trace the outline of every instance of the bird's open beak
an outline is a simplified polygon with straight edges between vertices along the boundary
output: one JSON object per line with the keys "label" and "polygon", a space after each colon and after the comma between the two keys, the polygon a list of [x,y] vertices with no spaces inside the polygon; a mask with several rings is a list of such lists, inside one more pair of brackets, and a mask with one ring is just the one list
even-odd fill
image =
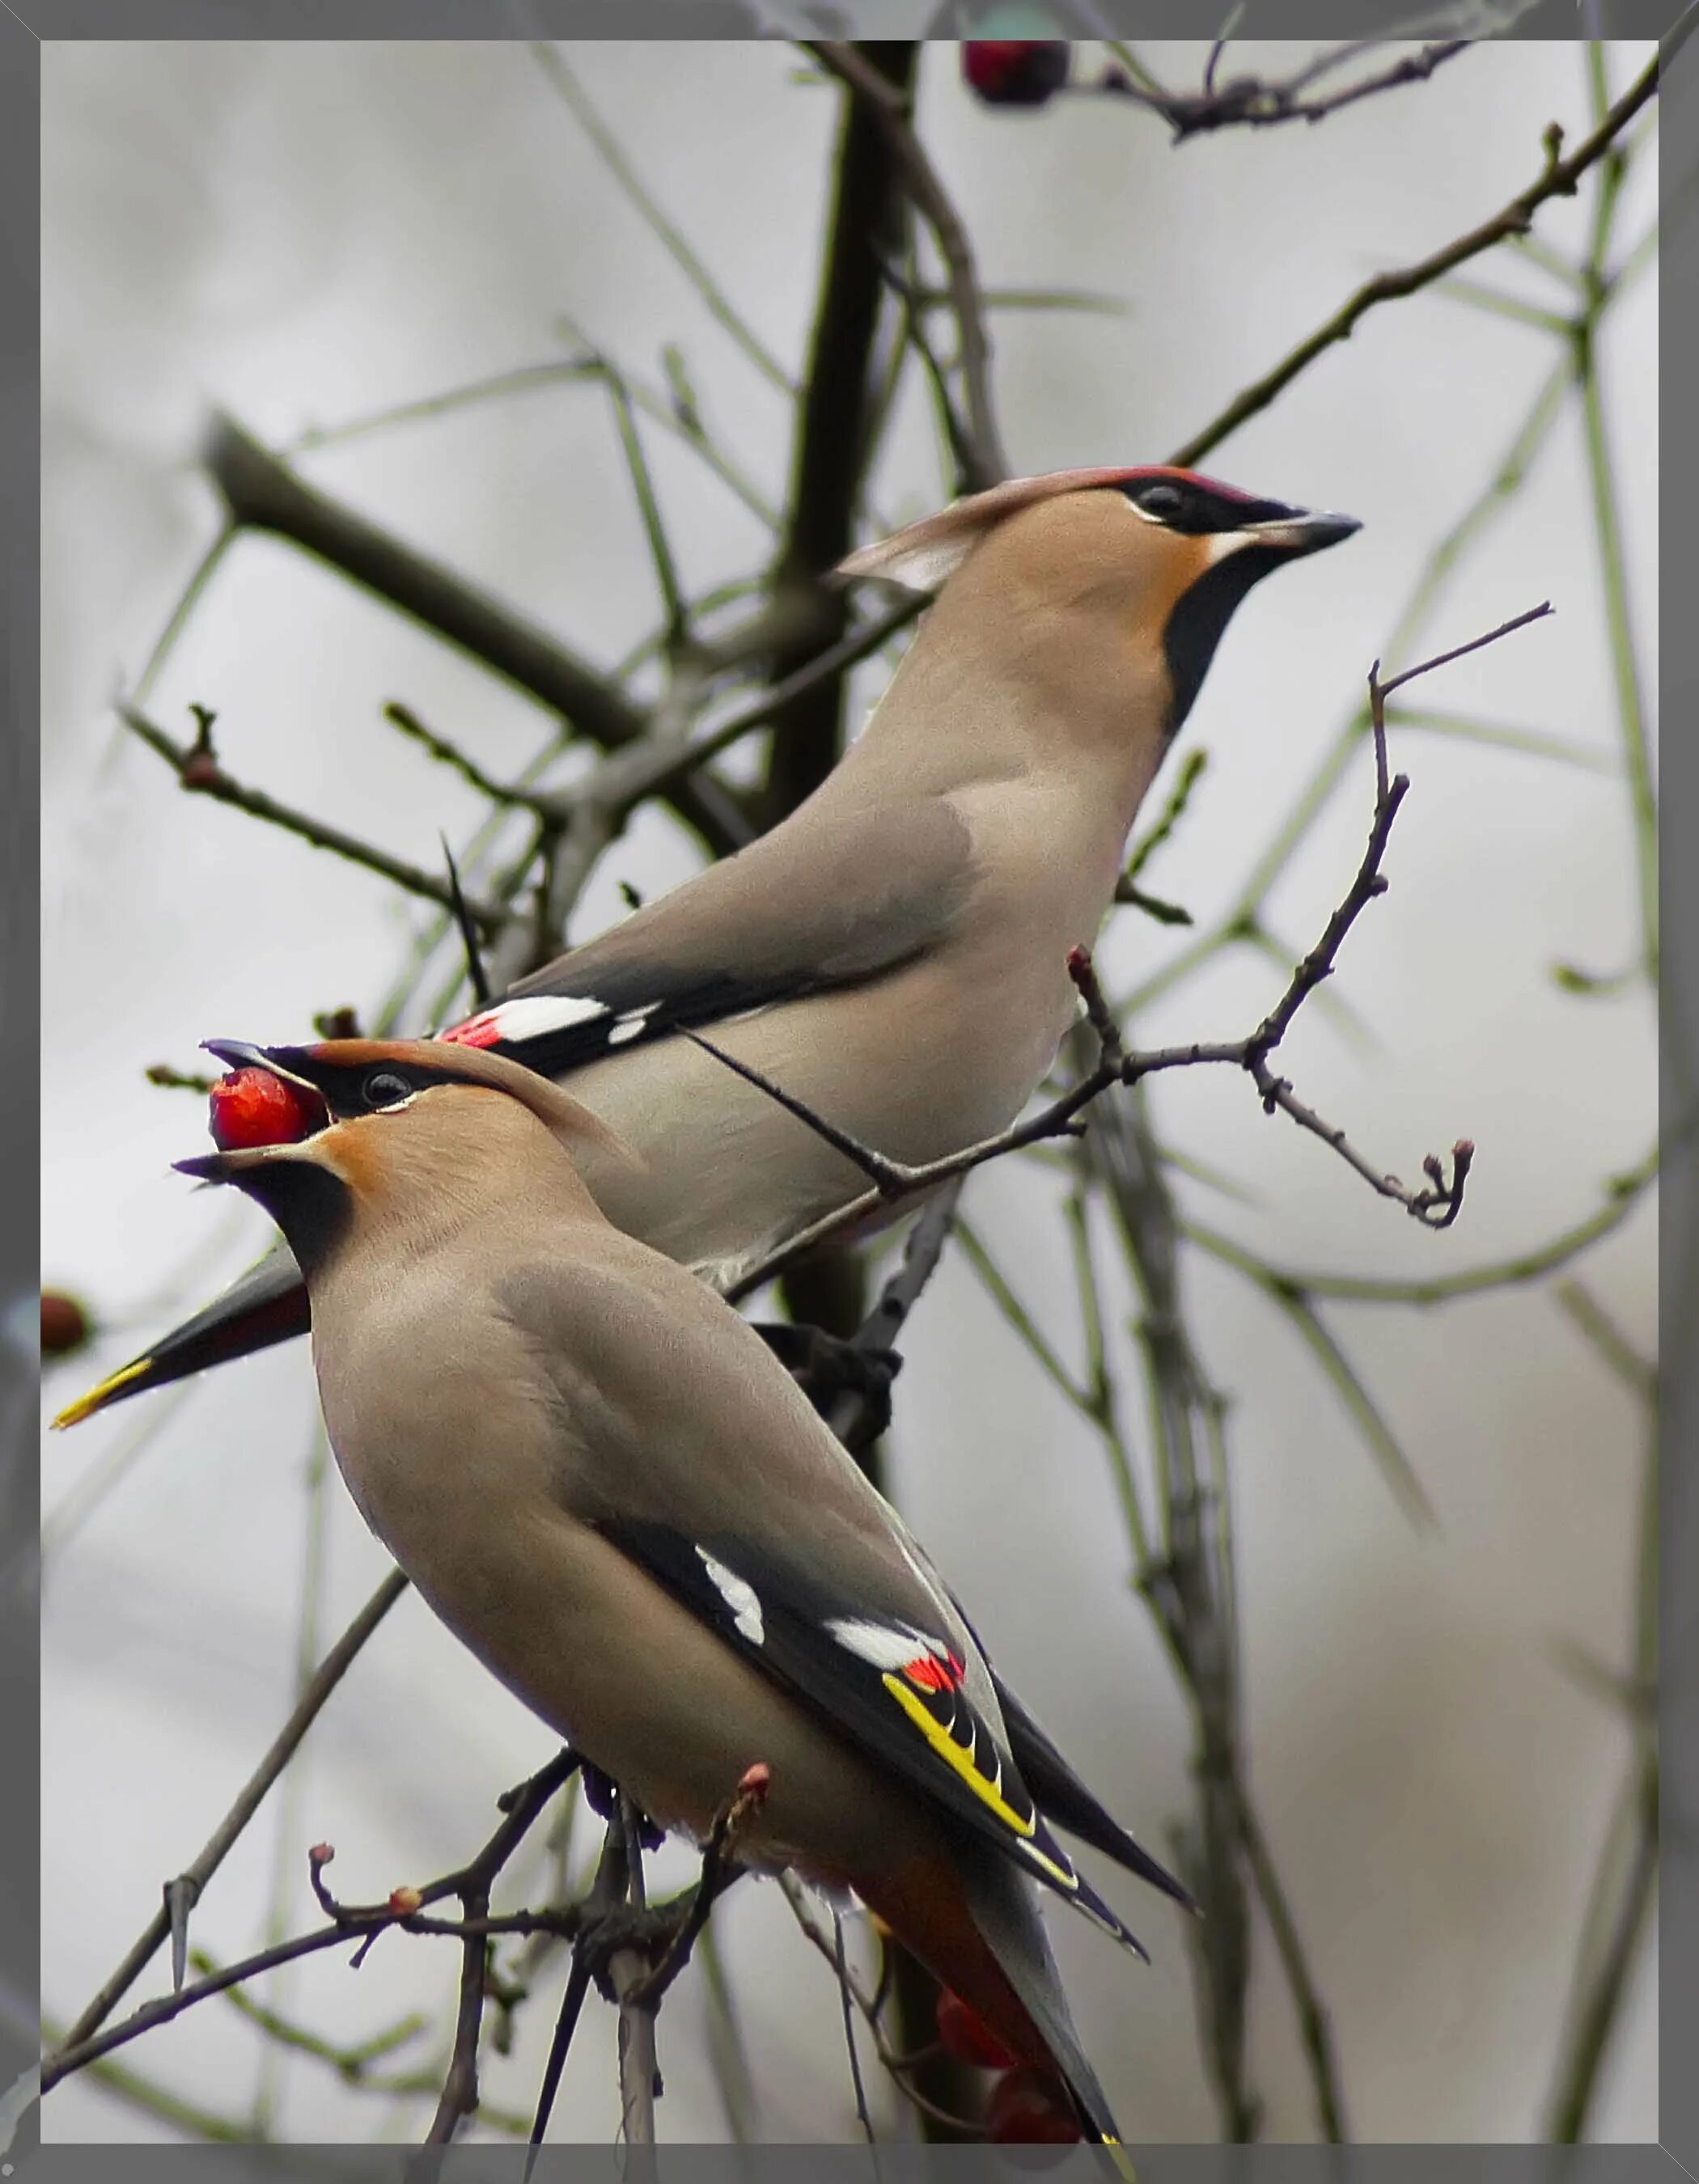
{"label": "bird's open beak", "polygon": [[250,1043],[223,1039],[203,1040],[202,1047],[233,1069],[258,1067],[287,1085],[299,1096],[314,1132],[328,1126],[332,1118],[320,1087],[280,1059],[281,1050],[264,1050]]}

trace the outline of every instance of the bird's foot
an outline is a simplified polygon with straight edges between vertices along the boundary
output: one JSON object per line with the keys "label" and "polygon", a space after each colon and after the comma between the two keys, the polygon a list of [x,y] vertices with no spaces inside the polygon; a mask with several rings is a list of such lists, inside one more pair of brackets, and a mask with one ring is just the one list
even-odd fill
{"label": "bird's foot", "polygon": [[889,1347],[861,1345],[855,1338],[840,1338],[815,1326],[783,1322],[755,1323],[755,1329],[788,1370],[819,1413],[853,1451],[868,1446],[888,1429],[892,1416],[891,1386],[904,1361]]}
{"label": "bird's foot", "polygon": [[[620,1791],[610,1777],[588,1760],[580,1760],[580,1771],[586,1802],[598,1815],[611,1823],[618,1812]],[[659,1849],[665,1839],[665,1832],[641,1813],[635,1813],[638,1847],[645,1852]]]}

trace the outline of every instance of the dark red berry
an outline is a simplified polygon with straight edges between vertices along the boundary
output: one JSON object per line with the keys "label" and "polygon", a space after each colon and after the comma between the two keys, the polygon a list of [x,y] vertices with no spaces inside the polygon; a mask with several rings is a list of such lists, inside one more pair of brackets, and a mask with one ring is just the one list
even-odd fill
{"label": "dark red berry", "polygon": [[961,69],[964,81],[986,103],[1036,107],[1045,103],[1065,84],[1070,70],[1070,46],[1064,41],[980,40],[962,42]]}
{"label": "dark red berry", "polygon": [[87,1312],[81,1302],[67,1294],[52,1289],[41,1291],[41,1321],[40,1349],[43,1357],[56,1357],[68,1355],[80,1349],[88,1340],[92,1330]]}

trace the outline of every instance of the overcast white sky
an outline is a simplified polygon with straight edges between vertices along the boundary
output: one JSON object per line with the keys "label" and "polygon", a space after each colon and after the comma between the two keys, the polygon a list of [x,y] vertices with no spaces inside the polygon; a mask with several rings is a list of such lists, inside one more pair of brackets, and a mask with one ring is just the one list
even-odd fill
{"label": "overcast white sky", "polygon": [[[210,532],[212,497],[184,459],[209,397],[265,437],[331,423],[561,352],[564,315],[651,378],[664,342],[684,345],[703,407],[766,495],[782,494],[786,419],[770,390],[705,313],[521,45],[49,47],[44,57],[44,1268],[110,1323],[97,1363],[115,1363],[257,1253],[265,1227],[168,1170],[204,1141],[194,1099],[148,1087],[207,1036],[293,1037],[312,1011],[381,1000],[420,919],[381,883],[298,843],[179,793],[106,708],[134,675]],[[1639,1414],[1569,1322],[1536,1290],[1423,1315],[1340,1310],[1330,1321],[1395,1425],[1440,1514],[1418,1535],[1405,1520],[1323,1379],[1245,1284],[1201,1259],[1186,1268],[1194,1325],[1231,1413],[1252,1781],[1333,2014],[1356,2132],[1380,2139],[1522,2139],[1538,2128],[1591,1862],[1627,1752],[1621,1724],[1555,1655],[1561,1639],[1619,1665],[1629,1645]],[[1445,1273],[1533,1245],[1591,1212],[1656,1127],[1652,1014],[1641,994],[1584,1002],[1557,990],[1551,966],[1602,970],[1636,943],[1626,801],[1577,413],[1566,410],[1520,499],[1483,539],[1423,635],[1428,649],[1477,633],[1544,597],[1551,621],[1434,679],[1429,700],[1567,739],[1592,767],[1407,731],[1396,759],[1413,777],[1388,865],[1392,890],[1351,937],[1337,994],[1360,1036],[1312,1010],[1287,1062],[1301,1090],[1392,1168],[1471,1135],[1479,1147],[1464,1218],[1441,1238],[1375,1200],[1313,1141],[1197,1072],[1156,1093],[1164,1138],[1240,1180],[1251,1202],[1182,1182],[1187,1207],[1282,1265]],[[978,108],[942,47],[926,56],[921,113],[928,142],[970,222],[986,281],[1117,296],[1124,315],[1004,314],[996,322],[996,393],[1017,470],[1159,459],[1375,271],[1427,252],[1500,206],[1537,171],[1545,125],[1586,126],[1579,49],[1485,48],[1314,129],[1227,132],[1174,149],[1148,115],[1075,99],[1037,116]],[[92,1992],[207,1833],[287,1707],[315,1557],[318,1644],[376,1582],[384,1562],[331,1478],[315,1502],[314,1403],[304,1345],[55,1437],[45,1457],[44,1508],[74,1507],[139,1432],[147,1447],[61,1547],[49,1549],[44,1595],[45,1995],[62,2021]],[[1183,738],[1212,763],[1175,843],[1150,872],[1202,921],[1229,900],[1275,820],[1352,705],[1431,545],[1483,484],[1557,358],[1550,337],[1424,295],[1373,316],[1205,465],[1235,483],[1342,510],[1366,527],[1348,546],[1278,577],[1240,612]],[[897,1401],[894,1490],[1002,1664],[1138,1832],[1158,1843],[1186,1797],[1186,1724],[1142,1613],[1095,1439],[1053,1395],[962,1265],[952,1262],[917,1312]],[[548,724],[526,701],[298,558],[246,542],[226,565],[153,696],[180,729],[187,705],[215,705],[231,770],[426,865],[479,816],[476,799],[381,718],[401,697],[496,772],[517,768]],[[287,1877],[286,1922],[307,1916],[304,1851],[337,1844],[339,1891],[364,1898],[447,1869],[486,1832],[496,1791],[541,1762],[549,1741],[410,1601],[394,1614],[196,1914],[194,1938],[223,1958],[255,1946]],[[567,387],[325,449],[304,472],[610,663],[653,623],[654,588],[601,395]],[[573,64],[647,182],[788,363],[798,363],[813,295],[834,99],[777,45],[578,49]],[[1215,2136],[1177,1918],[1117,1882],[1156,1958],[1131,1966],[1081,1921],[1055,1936],[1089,2044],[1132,2138]],[[724,1916],[725,1946],[771,2139],[847,2136],[854,2126],[836,2000],[774,1890],[752,1888]],[[1624,302],[1602,353],[1641,663],[1655,639],[1655,276]],[[416,2006],[448,2020],[455,1964],[396,1937],[358,1978],[315,1958],[272,1997],[315,2026],[357,2038]],[[967,1208],[1069,1356],[1066,1240],[1041,1170],[1008,1163],[977,1178]],[[244,2112],[262,2068],[252,2031],[220,2003],[137,2044],[125,2059],[167,2086],[227,2114]],[[674,443],[649,437],[686,582],[694,588],[759,564],[763,533]],[[1275,896],[1275,929],[1307,946],[1355,867],[1371,789],[1359,766]],[[348,2088],[309,2057],[271,2088],[287,2137],[418,2137],[428,2110]],[[1167,996],[1139,1020],[1149,1041],[1237,1035],[1268,1006],[1280,976],[1236,956]],[[1290,2012],[1263,1935],[1251,2067],[1272,2137],[1309,2135],[1312,2110]],[[669,1999],[664,2137],[724,2131],[694,1974]],[[1596,2113],[1602,2135],[1655,2135],[1654,1965],[1642,1964]],[[682,838],[648,814],[602,865],[573,928],[582,938],[689,868]],[[1650,1207],[1584,1270],[1648,1353],[1656,1324]],[[605,2139],[616,2123],[610,2025],[599,2010],[575,2052],[557,2132]],[[176,2134],[85,2077],[49,2101],[45,2128],[60,2139]],[[918,404],[894,436],[878,499],[894,518],[935,506],[945,490]],[[553,1973],[508,2059],[492,2059],[487,2096],[528,2108],[557,1992]],[[1123,912],[1104,945],[1111,990],[1139,985],[1179,944]],[[1516,295],[1563,308],[1561,287],[1501,252],[1477,271]],[[1652,160],[1630,175],[1618,233],[1631,242],[1654,207]],[[1546,206],[1538,233],[1575,249],[1585,199]],[[1153,49],[1170,80],[1195,81],[1202,47]],[[54,1407],[92,1373],[81,1359],[47,1385]],[[1235,53],[1237,65],[1289,66],[1292,48]]]}

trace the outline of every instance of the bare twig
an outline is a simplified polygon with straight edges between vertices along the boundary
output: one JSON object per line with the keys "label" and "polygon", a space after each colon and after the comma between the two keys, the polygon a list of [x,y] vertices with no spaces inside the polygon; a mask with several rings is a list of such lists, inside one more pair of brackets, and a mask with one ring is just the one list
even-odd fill
{"label": "bare twig", "polygon": [[764,1805],[771,1786],[771,1770],[761,1762],[747,1768],[731,1801],[716,1814],[703,1857],[700,1875],[688,1901],[688,1909],[659,1961],[633,1988],[627,1999],[634,2006],[653,2013],[687,1964],[716,1902],[738,1875],[735,1856],[738,1838]]}
{"label": "bare twig", "polygon": [[[298,478],[292,469],[226,416],[217,415],[209,428],[201,460],[236,526],[271,532],[312,554],[447,639],[571,722],[577,731],[610,750],[638,739],[648,725],[645,715],[614,685],[561,644],[459,576],[431,560]],[[742,837],[734,803],[716,784],[685,783],[671,799],[681,816],[720,855]]]}
{"label": "bare twig", "polygon": [[[1359,287],[1335,312],[1271,370],[1242,391],[1219,415],[1171,454],[1170,462],[1189,467],[1275,399],[1318,355],[1350,336],[1364,314],[1383,303],[1417,292],[1505,239],[1526,233],[1537,208],[1552,197],[1573,193],[1579,177],[1606,152],[1625,125],[1656,92],[1661,61],[1656,57],[1568,159],[1557,158],[1554,145],[1540,176],[1491,218],[1438,251],[1410,265],[1376,276]],[[1665,64],[1671,44],[1665,42]]]}
{"label": "bare twig", "polygon": [[1174,785],[1157,819],[1133,847],[1125,869],[1117,886],[1115,900],[1122,903],[1141,900],[1135,884],[1152,856],[1167,842],[1188,805],[1195,787],[1209,761],[1207,750],[1199,747],[1188,753],[1175,779]]}
{"label": "bare twig", "polygon": [[582,1940],[624,1892],[625,1877],[622,1836],[610,1825],[589,1892],[583,1905],[583,1925],[573,1955],[539,2091],[522,2184],[529,2184],[537,2148],[543,2143],[564,2068],[591,1983],[591,1960]]}
{"label": "bare twig", "polygon": [[[877,387],[878,336],[883,309],[881,267],[907,228],[907,199],[896,153],[868,104],[846,95],[837,128],[828,222],[816,287],[804,379],[795,409],[785,509],[764,621],[777,625],[767,668],[773,683],[788,684],[822,647],[834,647],[847,627],[846,599],[827,579],[854,543],[856,520],[889,413]],[[765,823],[776,823],[813,792],[837,761],[844,743],[846,678],[835,671],[787,699],[766,762],[759,810]],[[911,84],[920,48],[914,42],[886,41],[873,47],[868,65],[876,79],[901,98]]]}
{"label": "bare twig", "polygon": [[[649,1970],[640,1952],[627,1949],[614,1952],[609,1961],[609,1975],[618,2005],[618,2050],[622,2134],[629,2148],[646,2150],[640,2174],[649,2175],[655,2138],[655,2103],[660,2087],[654,2012],[636,1999]],[[646,1903],[640,1833],[632,1802],[620,1791],[616,1802],[617,1822],[624,1845],[627,1902],[639,1912]]]}
{"label": "bare twig", "polygon": [[[340,829],[277,801],[264,792],[237,782],[219,763],[204,738],[181,745],[147,716],[128,704],[118,708],[125,725],[171,766],[185,790],[224,803],[371,872],[406,891],[453,911],[454,896],[446,881]],[[474,900],[467,906],[487,933],[499,931],[507,915],[500,905]]]}
{"label": "bare twig", "polygon": [[1269,1064],[1304,1000],[1331,974],[1340,947],[1360,913],[1387,886],[1379,869],[1393,822],[1409,781],[1387,773],[1384,700],[1390,690],[1547,615],[1545,604],[1462,645],[1405,670],[1383,686],[1378,680],[1378,662],[1370,677],[1372,723],[1376,752],[1377,798],[1368,843],[1353,883],[1316,946],[1297,966],[1284,995],[1255,1031],[1242,1039],[1124,1053],[1084,949],[1074,950],[1068,966],[1100,1040],[1097,1066],[1036,1116],[948,1156],[915,1165],[895,1161],[861,1143],[758,1072],[699,1039],[697,1043],[797,1116],[872,1179],[872,1188],[811,1224],[744,1278],[737,1293],[746,1295],[821,1245],[850,1233],[877,1212],[1013,1150],[1078,1132],[1079,1114],[1112,1084],[1129,1085],[1173,1068],[1221,1064],[1244,1069],[1267,1112],[1278,1109],[1329,1145],[1379,1195],[1394,1201],[1425,1227],[1446,1228],[1457,1218],[1473,1155],[1473,1144],[1459,1139],[1451,1148],[1450,1177],[1436,1156],[1424,1158],[1425,1185],[1414,1189],[1373,1165],[1351,1145],[1342,1128],[1326,1123]]}
{"label": "bare twig", "polygon": [[[347,1670],[409,1584],[402,1572],[392,1569],[327,1654],[266,1752],[211,1836],[181,1877],[200,1893],[243,1831]],[[170,1931],[170,1917],[163,1905],[116,1970],[69,2029],[52,2062],[92,2038],[139,1975]]]}
{"label": "bare twig", "polygon": [[1008,474],[991,406],[989,379],[989,345],[971,245],[964,226],[911,125],[909,98],[893,88],[852,45],[841,42],[807,42],[806,47],[829,72],[844,82],[876,116],[901,165],[913,202],[932,230],[946,266],[948,287],[958,329],[968,444],[975,474],[964,482],[969,490],[990,486]]}
{"label": "bare twig", "polygon": [[1300,2030],[1315,2090],[1321,2135],[1326,2142],[1340,2143],[1349,2138],[1329,2021],[1259,1822],[1247,1799],[1240,1802],[1241,1836],[1252,1878],[1273,1930],[1276,1947],[1297,2012]]}
{"label": "bare twig", "polygon": [[1313,124],[1344,107],[1408,82],[1428,80],[1440,65],[1468,48],[1473,41],[1461,39],[1434,42],[1336,91],[1307,98],[1303,94],[1317,76],[1379,42],[1361,41],[1313,62],[1284,80],[1235,77],[1215,87],[1216,67],[1228,40],[1223,36],[1212,47],[1200,92],[1170,92],[1113,67],[1097,85],[1082,87],[1116,92],[1159,114],[1171,127],[1177,144],[1193,136],[1227,126],[1264,127],[1299,120]]}
{"label": "bare twig", "polygon": [[913,2074],[931,2058],[929,2053],[900,2053],[886,2041],[882,2023],[882,1993],[868,1993],[850,1970],[838,1945],[840,1929],[836,1924],[829,1935],[816,1921],[801,1882],[787,1871],[777,1875],[777,1884],[805,1938],[831,1968],[841,1992],[862,2018],[872,2036],[877,2057],[900,2094],[920,2114],[944,2127],[953,2137],[973,2141],[985,2137],[983,2126],[940,2107],[925,2096],[913,2083]]}
{"label": "bare twig", "polygon": [[629,199],[712,315],[765,379],[783,394],[796,393],[788,374],[733,306],[699,257],[640,181],[616,135],[601,119],[556,45],[540,42],[532,44],[531,54],[556,93],[565,102]]}
{"label": "bare twig", "polygon": [[411,708],[398,701],[389,701],[382,708],[383,716],[402,733],[420,744],[430,756],[459,773],[468,784],[495,805],[515,805],[534,811],[539,810],[539,793],[527,785],[505,783],[493,779],[467,753],[426,724]]}
{"label": "bare twig", "polygon": [[[1626,1802],[1626,1829],[1631,1841],[1627,1872],[1618,1889],[1613,1917],[1597,1962],[1580,1981],[1574,2022],[1560,2064],[1549,2118],[1542,2136],[1554,2143],[1574,2143],[1582,2138],[1606,2051],[1655,1896],[1659,1853],[1659,1771],[1655,1753],[1649,1753],[1631,1784]],[[1602,1868],[1607,1869],[1614,1846],[1607,1846]],[[1602,1870],[1602,1886],[1607,1885],[1607,1872]]]}
{"label": "bare twig", "polygon": [[[286,1963],[358,1938],[361,1957],[380,1934],[397,1926],[409,1932],[452,1936],[469,1944],[499,1934],[577,1933],[579,1915],[572,1910],[526,1912],[492,1918],[485,1908],[455,1921],[428,1917],[423,1907],[450,1895],[484,1895],[549,1802],[578,1763],[571,1752],[562,1752],[539,1773],[499,1801],[505,1817],[483,1847],[466,1865],[420,1888],[399,1888],[382,1904],[354,1906],[339,1903],[323,1881],[323,1869],[334,1855],[329,1845],[315,1845],[309,1861],[314,1892],[328,1917],[328,1925],[258,1952],[141,2008],[109,2031],[68,2038],[41,2066],[43,2094],[66,2076],[207,1998]],[[93,2014],[92,2007],[71,2031],[74,2036]]]}

